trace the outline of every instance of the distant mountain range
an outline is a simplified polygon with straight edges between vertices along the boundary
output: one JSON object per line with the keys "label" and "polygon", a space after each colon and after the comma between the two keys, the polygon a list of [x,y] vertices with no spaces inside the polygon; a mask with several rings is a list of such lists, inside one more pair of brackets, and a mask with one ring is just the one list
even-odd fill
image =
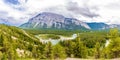
{"label": "distant mountain range", "polygon": [[[91,23],[83,22],[80,20],[73,18],[69,18],[65,17],[62,15],[61,15],[54,13],[46,12],[42,12],[44,13],[41,13],[37,15],[36,16],[31,18],[30,20],[29,18],[29,21],[21,25],[20,27],[24,28],[37,29],[64,29],[68,30],[83,29],[100,30],[112,28],[116,28],[114,27],[120,28],[120,25],[114,24],[109,25],[104,23],[101,23],[97,22],[99,23],[93,22]],[[5,20],[1,19],[0,22],[1,23],[8,24],[10,23],[5,22],[8,20],[3,21]]]}
{"label": "distant mountain range", "polygon": [[0,16],[0,24],[4,24],[8,25],[17,26],[21,24],[17,24],[21,22],[17,22],[14,18],[10,17],[4,17]]}
{"label": "distant mountain range", "polygon": [[9,19],[6,19],[0,18],[0,24],[5,24],[9,25],[10,24],[8,20]]}
{"label": "distant mountain range", "polygon": [[115,24],[111,25],[110,25],[103,23],[98,23],[94,22],[90,23],[83,22],[77,19],[73,18],[67,18],[61,15],[53,13],[46,12],[42,12],[44,13],[41,13],[36,16],[32,18],[26,23],[23,24],[19,27],[26,28],[31,28],[38,29],[43,28],[44,29],[48,28],[55,29],[66,29],[70,30],[77,29],[85,29],[100,30],[112,28],[116,28],[115,27],[119,28],[120,26],[120,25]]}
{"label": "distant mountain range", "polygon": [[99,23],[93,22],[91,23],[87,23],[89,27],[93,30],[101,30],[113,28],[120,28],[120,25],[114,24],[110,24],[110,25],[103,23]]}

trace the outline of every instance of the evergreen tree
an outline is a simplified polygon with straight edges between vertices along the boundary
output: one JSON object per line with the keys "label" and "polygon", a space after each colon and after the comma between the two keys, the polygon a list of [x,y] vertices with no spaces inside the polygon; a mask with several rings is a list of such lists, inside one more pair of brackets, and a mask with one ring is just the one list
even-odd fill
{"label": "evergreen tree", "polygon": [[120,39],[118,29],[111,29],[109,33],[109,37],[110,41],[109,45],[106,47],[107,55],[106,53],[107,57],[108,58],[116,58],[120,57]]}
{"label": "evergreen tree", "polygon": [[100,52],[101,54],[100,47],[100,43],[98,41],[95,46],[95,56],[96,60],[98,58],[100,58]]}
{"label": "evergreen tree", "polygon": [[51,42],[48,42],[45,46],[44,50],[44,54],[46,58],[53,59],[53,50]]}
{"label": "evergreen tree", "polygon": [[65,50],[60,44],[56,44],[58,45],[53,46],[53,55],[54,59],[64,59],[66,56]]}
{"label": "evergreen tree", "polygon": [[113,38],[119,37],[119,32],[117,28],[113,28],[115,29],[110,29],[109,35],[107,36],[111,39],[115,39]]}
{"label": "evergreen tree", "polygon": [[33,46],[32,49],[32,57],[37,58],[38,57],[36,49],[36,46]]}
{"label": "evergreen tree", "polygon": [[3,58],[3,54],[0,50],[0,60]]}
{"label": "evergreen tree", "polygon": [[10,45],[8,51],[7,50],[8,58],[10,60],[14,60],[18,57],[14,56],[16,55],[14,50],[12,46],[13,45]]}
{"label": "evergreen tree", "polygon": [[69,41],[69,45],[67,46],[68,48],[67,52],[66,50],[68,57],[74,57],[74,52],[75,54],[74,50],[75,50],[76,43],[72,41]]}
{"label": "evergreen tree", "polygon": [[81,58],[86,58],[87,56],[87,49],[85,45],[84,45],[82,41],[80,41],[80,37],[78,36],[75,42],[76,43],[75,50],[75,56]]}
{"label": "evergreen tree", "polygon": [[116,38],[111,40],[110,43],[107,48],[108,50],[108,54],[109,58],[116,58],[120,57],[120,37],[118,37]]}

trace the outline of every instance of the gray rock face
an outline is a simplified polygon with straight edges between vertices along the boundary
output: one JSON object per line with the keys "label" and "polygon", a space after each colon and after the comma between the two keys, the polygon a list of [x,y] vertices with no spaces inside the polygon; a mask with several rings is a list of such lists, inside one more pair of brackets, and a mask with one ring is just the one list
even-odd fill
{"label": "gray rock face", "polygon": [[44,12],[40,14],[39,14],[36,16],[32,18],[26,23],[21,25],[20,27],[27,28],[49,28],[62,29],[90,29],[90,27],[85,23],[79,20],[72,18],[67,18],[61,15],[53,13]]}

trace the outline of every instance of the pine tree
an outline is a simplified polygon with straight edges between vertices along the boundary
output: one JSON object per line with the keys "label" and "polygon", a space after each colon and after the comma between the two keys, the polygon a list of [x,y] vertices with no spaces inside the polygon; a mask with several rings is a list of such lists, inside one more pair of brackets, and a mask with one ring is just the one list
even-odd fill
{"label": "pine tree", "polygon": [[2,52],[6,53],[4,55],[10,60],[15,60],[16,57],[15,54],[16,56],[14,46],[11,40],[11,37],[9,36],[5,37],[7,36],[2,36],[3,40],[3,47],[4,51]]}
{"label": "pine tree", "polygon": [[111,29],[108,36],[110,39],[115,39],[113,38],[119,37],[119,32],[117,28],[113,28],[115,29]]}
{"label": "pine tree", "polygon": [[32,51],[32,57],[37,58],[37,55],[36,46],[33,46]]}
{"label": "pine tree", "polygon": [[86,47],[80,39],[80,37],[78,36],[75,42],[76,44],[74,51],[75,49],[75,56],[81,58],[86,58],[87,56],[87,48]]}
{"label": "pine tree", "polygon": [[15,60],[16,56],[15,57],[15,52],[12,46],[13,45],[10,45],[8,51],[7,50],[8,58],[10,60]]}
{"label": "pine tree", "polygon": [[114,39],[110,41],[110,43],[107,48],[108,50],[109,55],[108,53],[109,58],[116,58],[120,57],[120,37],[116,37],[118,38],[114,38]]}
{"label": "pine tree", "polygon": [[50,59],[54,58],[53,57],[52,54],[53,56],[53,50],[51,42],[50,42],[46,43],[46,44],[44,48],[44,54],[45,58]]}
{"label": "pine tree", "polygon": [[56,44],[58,45],[53,46],[53,55],[54,59],[64,59],[66,56],[65,50],[60,44]]}
{"label": "pine tree", "polygon": [[95,56],[96,60],[98,58],[100,58],[100,52],[101,54],[100,47],[100,43],[98,41],[95,46]]}
{"label": "pine tree", "polygon": [[118,29],[111,29],[109,33],[109,37],[110,41],[109,45],[106,47],[107,54],[107,58],[116,58],[120,57],[120,39]]}
{"label": "pine tree", "polygon": [[0,50],[0,60],[3,58],[3,54]]}
{"label": "pine tree", "polygon": [[68,48],[67,53],[68,51],[67,55],[70,57],[74,57],[74,53],[76,53],[74,51],[76,43],[72,41],[69,41],[69,45],[67,46]]}

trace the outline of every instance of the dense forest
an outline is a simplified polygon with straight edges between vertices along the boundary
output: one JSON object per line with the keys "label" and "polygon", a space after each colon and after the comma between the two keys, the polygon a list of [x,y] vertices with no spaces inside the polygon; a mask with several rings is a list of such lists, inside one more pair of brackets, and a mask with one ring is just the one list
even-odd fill
{"label": "dense forest", "polygon": [[[40,30],[35,31],[31,30],[24,30],[13,26],[9,26],[1,24],[0,27],[0,60],[9,60],[26,59],[37,59],[35,60],[44,59],[64,59],[68,57],[75,58],[95,59],[99,59],[101,58],[105,59],[118,58],[120,57],[120,37],[119,30],[117,28],[111,29],[108,31],[81,31],[77,30],[71,31],[60,31],[62,30],[57,31],[57,30],[50,32],[46,30],[45,29],[43,33],[42,30],[38,31]],[[51,42],[45,43],[41,43],[38,38],[37,38],[33,35],[38,34],[44,34],[42,33],[48,34],[52,34],[69,35],[75,33],[77,33],[77,38],[73,39],[74,40],[70,40],[60,41],[58,44],[54,45],[53,46]],[[47,31],[46,33],[44,32]],[[106,42],[108,41],[109,43]]]}
{"label": "dense forest", "polygon": [[24,29],[24,30],[29,32],[30,33],[34,35],[41,34],[54,34],[58,35],[69,36],[75,33],[78,33],[83,32],[81,33],[85,32],[89,32],[91,30],[84,30],[86,31],[82,30],[71,30],[59,29]]}

